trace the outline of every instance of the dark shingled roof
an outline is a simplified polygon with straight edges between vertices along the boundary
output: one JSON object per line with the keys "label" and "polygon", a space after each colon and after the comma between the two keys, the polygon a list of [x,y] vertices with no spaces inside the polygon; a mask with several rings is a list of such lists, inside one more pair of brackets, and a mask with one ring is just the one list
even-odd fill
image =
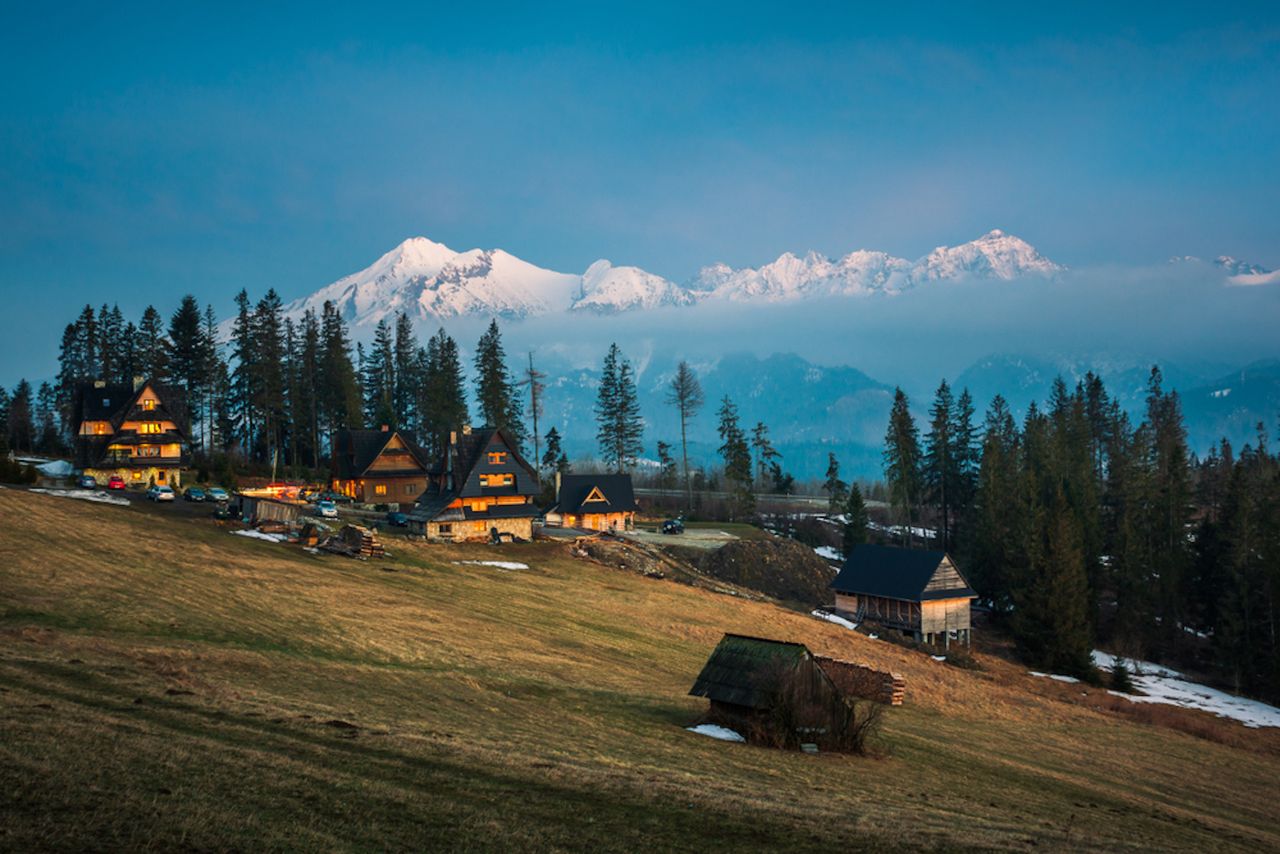
{"label": "dark shingled roof", "polygon": [[813,656],[803,644],[779,641],[734,634],[725,634],[700,673],[689,693],[715,701],[758,709],[768,708],[770,699],[764,686],[765,681],[772,675],[777,664],[796,665]]}
{"label": "dark shingled roof", "polygon": [[926,591],[926,587],[947,556],[946,552],[934,550],[916,550],[867,544],[855,547],[830,587],[839,593],[869,595],[908,601],[925,601],[930,599],[973,597],[977,596],[956,569],[961,585]]}
{"label": "dark shingled roof", "polygon": [[[561,478],[557,507],[558,512],[572,514],[622,512],[637,510],[630,474],[564,474]],[[586,501],[592,494],[593,489],[598,489],[605,500]]]}
{"label": "dark shingled roof", "polygon": [[[427,469],[426,455],[410,438],[393,430],[342,429],[335,434],[333,442],[332,467],[334,477],[340,480],[346,480],[363,477],[394,436],[398,435],[422,469]],[[385,474],[394,476],[398,471],[388,470]]]}
{"label": "dark shingled roof", "polygon": [[[73,419],[76,425],[75,450],[76,465],[82,469],[102,463],[108,445],[174,443],[187,444],[187,429],[185,397],[181,388],[147,380],[135,388],[131,385],[98,385],[91,381],[82,382],[77,386],[73,402]],[[178,430],[142,436],[132,431],[121,432],[125,421],[171,420]],[[79,435],[79,426],[86,421],[109,421],[112,433],[108,435]],[[150,386],[158,399],[158,408],[148,411],[137,404],[144,390]]]}
{"label": "dark shingled roof", "polygon": [[[530,517],[539,515],[532,503],[513,505],[491,504],[486,512],[480,513],[470,510],[448,509],[448,505],[459,497],[506,496],[535,496],[539,491],[536,474],[516,449],[517,445],[505,430],[486,427],[456,436],[458,441],[452,448],[453,488],[442,489],[434,478],[408,515],[415,522],[439,521],[444,522],[476,519]],[[500,487],[481,487],[480,474],[513,474],[513,485]],[[491,464],[487,455],[490,450],[506,452],[502,462]],[[448,471],[443,458],[432,473]]]}

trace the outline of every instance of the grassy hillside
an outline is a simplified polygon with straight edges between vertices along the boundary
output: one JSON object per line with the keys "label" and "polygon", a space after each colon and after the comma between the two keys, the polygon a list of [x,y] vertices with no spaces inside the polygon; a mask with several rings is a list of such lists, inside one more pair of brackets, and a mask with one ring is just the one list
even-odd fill
{"label": "grassy hillside", "polygon": [[[563,547],[539,544],[492,549],[395,544],[395,556],[384,563],[362,563],[229,535],[211,524],[0,489],[0,814],[0,849],[95,848],[558,849],[961,848],[1280,849],[1274,796],[1280,761],[1275,734],[1238,728],[1216,741],[1094,709],[1079,687],[1038,680],[995,658],[980,657],[985,672],[964,671],[774,606],[629,574],[573,559]],[[715,741],[683,730],[705,707],[685,692],[724,630],[799,640],[822,652],[894,668],[907,676],[908,704],[888,715],[881,759],[795,754]],[[481,557],[525,561],[527,572],[452,563]]]}

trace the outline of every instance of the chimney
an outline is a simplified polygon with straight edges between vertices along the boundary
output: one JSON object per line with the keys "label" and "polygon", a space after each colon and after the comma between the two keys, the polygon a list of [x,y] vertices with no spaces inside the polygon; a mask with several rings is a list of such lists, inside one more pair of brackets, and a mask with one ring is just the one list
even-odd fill
{"label": "chimney", "polygon": [[465,424],[462,428],[462,432],[464,436],[469,436],[472,432],[472,428],[470,424]]}
{"label": "chimney", "polygon": [[389,432],[389,425],[387,424],[382,424],[380,430],[381,428],[381,432]]}
{"label": "chimney", "polygon": [[145,381],[145,377],[136,374],[133,378],[133,390],[136,391],[144,385]]}
{"label": "chimney", "polygon": [[559,497],[561,493],[561,473],[557,468],[555,475],[555,496],[557,501],[559,501]]}

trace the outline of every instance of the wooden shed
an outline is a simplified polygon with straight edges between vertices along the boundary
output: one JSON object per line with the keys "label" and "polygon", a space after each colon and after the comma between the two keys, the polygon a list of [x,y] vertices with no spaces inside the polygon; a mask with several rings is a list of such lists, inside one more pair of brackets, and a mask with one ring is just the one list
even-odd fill
{"label": "wooden shed", "polygon": [[752,741],[769,741],[781,745],[800,741],[822,743],[838,749],[864,717],[858,716],[854,701],[864,699],[887,705],[900,705],[903,697],[903,681],[900,676],[847,662],[814,655],[804,644],[726,633],[707,661],[689,693],[710,700],[709,719],[740,731]]}
{"label": "wooden shed", "polygon": [[843,568],[830,585],[834,592],[836,609],[858,622],[871,621],[902,632],[918,641],[948,646],[952,638],[969,646],[971,635],[970,602],[978,595],[970,587],[949,555],[943,551],[918,550],[866,544],[856,546],[848,557]]}

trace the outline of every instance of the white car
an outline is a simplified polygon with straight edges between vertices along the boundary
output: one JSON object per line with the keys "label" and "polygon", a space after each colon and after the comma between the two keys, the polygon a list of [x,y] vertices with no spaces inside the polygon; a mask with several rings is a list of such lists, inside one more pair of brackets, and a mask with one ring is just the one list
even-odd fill
{"label": "white car", "polygon": [[146,497],[150,500],[158,502],[163,501],[174,501],[176,497],[175,491],[170,486],[154,485],[149,488],[146,493]]}

